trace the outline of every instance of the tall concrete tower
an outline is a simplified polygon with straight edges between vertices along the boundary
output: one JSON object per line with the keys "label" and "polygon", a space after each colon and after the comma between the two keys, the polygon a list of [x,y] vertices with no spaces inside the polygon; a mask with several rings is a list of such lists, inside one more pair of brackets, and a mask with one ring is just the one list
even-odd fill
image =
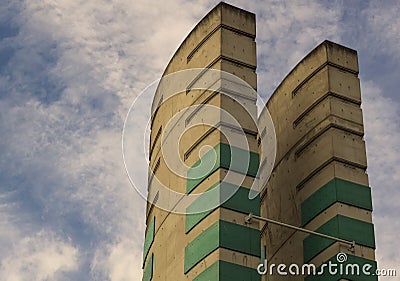
{"label": "tall concrete tower", "polygon": [[[251,13],[222,2],[206,15],[185,39],[169,62],[154,98],[151,125],[149,194],[147,212],[147,226],[144,249],[144,271],[143,280],[197,280],[261,280],[256,270],[260,260],[260,233],[258,224],[246,225],[243,217],[250,212],[259,214],[260,198],[249,199],[248,194],[257,174],[259,162],[257,138],[256,93],[257,79],[256,74],[255,15]],[[186,195],[204,193],[188,205]],[[235,191],[230,200],[223,200],[224,192]],[[211,201],[216,199],[222,205],[204,207]],[[245,139],[243,148],[237,141],[240,137]],[[204,192],[209,190],[217,192],[207,196]],[[165,192],[161,185],[176,193]],[[199,72],[190,72],[194,68],[201,68]],[[234,82],[236,76],[241,82]],[[189,214],[182,214],[184,208]],[[211,161],[211,169],[206,168]],[[176,152],[175,156],[168,155]]]}
{"label": "tall concrete tower", "polygon": [[[318,267],[330,260],[334,260],[339,252],[345,252],[350,262],[362,265],[369,261],[375,266],[371,195],[366,172],[366,161],[357,55],[356,51],[325,41],[304,58],[287,76],[273,94],[257,121],[257,78],[256,73],[255,14],[221,2],[200,21],[181,44],[166,68],[153,99],[149,159],[149,188],[143,261],[143,281],[178,280],[212,281],[221,280],[256,281],[268,279],[257,272],[260,261],[267,257],[270,264],[313,263]],[[250,213],[354,242],[354,249],[333,240],[304,233],[277,225],[256,222],[246,223],[244,217]],[[375,276],[351,276],[344,274],[313,276],[271,274],[268,280],[377,280]],[[263,138],[276,137],[276,158],[269,178]],[[275,129],[263,127],[270,112]],[[259,196],[248,196],[255,186],[263,190]]]}
{"label": "tall concrete tower", "polygon": [[[266,249],[268,260],[272,263],[299,264],[310,263],[318,266],[329,261],[337,262],[336,255],[340,252],[347,254],[348,262],[361,265],[369,263],[376,267],[374,251],[375,247],[374,232],[371,215],[372,210],[371,193],[366,172],[367,165],[361,104],[361,100],[357,52],[353,50],[331,42],[325,41],[308,54],[285,78],[270,98],[265,109],[270,113],[274,124],[277,142],[276,159],[272,174],[261,195],[261,212],[262,216],[350,241],[355,241],[356,245],[353,251],[349,251],[348,246],[332,240],[269,224],[262,227],[262,247]],[[305,278],[309,280],[377,280],[377,276],[349,276],[345,274],[325,275]],[[269,280],[288,280],[287,277],[274,274]],[[290,280],[304,280],[302,276],[291,276]]]}

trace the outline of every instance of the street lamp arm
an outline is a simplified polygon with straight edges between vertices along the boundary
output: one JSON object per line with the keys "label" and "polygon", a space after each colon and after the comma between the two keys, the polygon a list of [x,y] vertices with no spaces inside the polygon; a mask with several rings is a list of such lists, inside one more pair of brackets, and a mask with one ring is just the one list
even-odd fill
{"label": "street lamp arm", "polygon": [[251,213],[249,215],[245,217],[245,222],[246,224],[250,224],[253,219],[270,223],[282,226],[282,227],[286,227],[298,231],[325,238],[333,240],[342,243],[347,244],[350,246],[349,251],[354,252],[356,243],[354,242],[356,241],[350,241],[336,237],[335,237],[321,233],[303,228],[295,226],[281,222],[266,218],[255,215]]}

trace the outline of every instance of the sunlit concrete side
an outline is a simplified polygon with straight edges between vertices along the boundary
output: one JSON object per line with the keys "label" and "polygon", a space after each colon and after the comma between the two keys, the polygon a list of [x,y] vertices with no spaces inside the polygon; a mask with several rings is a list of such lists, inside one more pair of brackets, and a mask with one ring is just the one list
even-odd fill
{"label": "sunlit concrete side", "polygon": [[[243,222],[244,213],[222,207],[215,209],[189,231],[185,227],[187,216],[159,209],[156,202],[162,199],[155,189],[155,178],[172,190],[182,193],[187,193],[187,178],[177,176],[166,164],[163,158],[162,143],[163,135],[171,134],[170,141],[179,141],[179,157],[189,168],[199,160],[200,149],[206,145],[213,147],[221,143],[227,143],[226,137],[217,129],[201,124],[188,130],[181,136],[174,135],[174,131],[165,132],[172,117],[184,111],[185,125],[190,125],[192,121],[190,114],[185,114],[185,108],[194,105],[207,104],[221,109],[231,114],[247,132],[246,136],[250,151],[257,153],[257,125],[252,119],[256,114],[256,95],[234,98],[225,96],[217,92],[191,89],[188,82],[186,91],[167,97],[161,88],[155,94],[152,111],[150,150],[150,168],[154,175],[149,181],[149,194],[146,220],[148,237],[147,253],[143,261],[144,273],[144,280],[193,280],[198,277],[214,263],[221,261],[233,264],[233,268],[251,268],[254,272],[259,262],[259,256],[241,252],[224,247],[218,247],[203,258],[192,267],[188,269],[188,246],[218,221],[228,222],[246,229],[259,231],[257,223],[247,227]],[[255,90],[257,85],[256,68],[255,15],[225,3],[220,3],[199,22],[182,43],[170,61],[163,75],[164,77],[178,71],[194,68],[217,69],[233,74],[247,82]],[[198,193],[203,192],[217,182],[222,181],[228,170],[224,168],[220,168],[211,174],[191,192]],[[246,176],[243,184],[243,188],[250,188],[255,178],[251,176]],[[210,112],[200,110],[197,114],[198,120]],[[236,101],[242,98],[247,108],[241,107]],[[215,115],[216,122],[220,120],[222,115]],[[154,232],[151,227],[154,219]]]}

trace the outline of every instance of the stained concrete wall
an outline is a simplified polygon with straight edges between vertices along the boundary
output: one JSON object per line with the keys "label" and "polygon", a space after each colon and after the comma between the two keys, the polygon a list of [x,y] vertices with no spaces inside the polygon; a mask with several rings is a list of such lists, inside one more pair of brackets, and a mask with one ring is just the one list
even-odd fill
{"label": "stained concrete wall", "polygon": [[[324,244],[308,235],[278,226],[258,224],[244,225],[243,211],[233,210],[222,206],[209,213],[189,231],[185,228],[187,216],[159,209],[154,201],[167,200],[158,192],[156,179],[172,190],[183,193],[187,193],[187,179],[176,175],[173,170],[182,164],[178,161],[167,167],[161,147],[180,140],[178,153],[185,165],[192,166],[200,159],[199,153],[204,145],[213,146],[229,142],[221,132],[223,117],[206,109],[185,112],[187,106],[205,104],[214,106],[232,114],[244,129],[249,151],[261,153],[257,139],[257,125],[251,120],[256,114],[256,95],[246,89],[236,89],[238,94],[234,97],[227,97],[214,90],[189,89],[193,81],[180,80],[186,90],[170,97],[161,84],[155,95],[152,110],[150,153],[150,169],[156,174],[149,177],[149,203],[147,209],[146,255],[143,264],[145,271],[144,280],[209,280],[206,276],[217,261],[222,261],[245,268],[255,270],[260,260],[256,251],[252,254],[222,246],[218,247],[207,253],[190,269],[185,264],[191,246],[217,222],[222,221],[248,229],[261,229],[262,246],[266,247],[269,263],[313,263],[318,266],[342,251],[356,257],[374,261],[374,240],[371,219],[372,208],[367,174],[365,172],[367,165],[365,150],[357,54],[354,50],[326,41],[317,47],[298,64],[281,83],[268,102],[267,107],[273,119],[277,141],[276,162],[271,176],[261,197],[261,216],[318,231],[334,223],[347,227],[349,221],[360,228],[353,231],[334,230],[334,235],[358,242],[354,252],[348,252],[347,246],[336,243]],[[180,46],[168,65],[163,76],[186,69],[201,68],[222,70],[235,75],[247,82],[253,89],[257,89],[255,34],[255,15],[222,2],[200,21]],[[181,111],[186,121],[182,126],[201,123],[202,118],[211,115],[218,126],[200,125],[187,130],[182,136],[168,122]],[[202,193],[226,177],[229,169],[220,167],[189,192]],[[268,280],[305,280],[302,276],[285,277],[274,275]],[[246,175],[242,186],[248,190],[255,181],[254,176]],[[249,278],[236,275],[239,280],[259,280],[260,276],[254,276],[253,272]],[[224,88],[224,80],[219,80],[216,88]],[[239,100],[243,102],[245,109],[238,104]],[[359,229],[368,231],[360,234]],[[264,178],[262,168],[260,178]],[[221,280],[214,276],[211,280]]]}
{"label": "stained concrete wall", "polygon": [[[190,269],[186,271],[185,260],[189,252],[186,248],[217,221],[226,221],[245,228],[258,230],[258,224],[244,226],[243,213],[224,207],[216,208],[187,233],[185,229],[187,216],[160,209],[153,201],[167,200],[162,193],[158,193],[157,180],[172,190],[182,193],[187,193],[187,179],[174,174],[173,167],[167,167],[161,147],[169,144],[163,142],[177,142],[179,137],[179,156],[185,165],[192,166],[198,161],[201,147],[208,145],[213,147],[221,143],[227,143],[227,139],[220,131],[222,125],[216,127],[201,125],[187,129],[183,135],[177,135],[176,130],[168,124],[173,116],[182,112],[187,121],[183,126],[201,122],[201,117],[214,114],[216,123],[223,120],[222,116],[200,109],[196,114],[184,110],[189,106],[203,104],[212,105],[230,113],[247,132],[245,136],[248,142],[249,150],[258,153],[256,124],[246,110],[256,116],[256,96],[254,92],[243,97],[243,93],[235,98],[225,96],[216,91],[193,90],[189,89],[171,96],[161,84],[154,97],[152,113],[150,144],[150,168],[155,174],[149,178],[149,202],[147,208],[147,225],[146,246],[147,254],[144,259],[143,266],[145,271],[144,280],[193,280],[218,260],[256,270],[260,257],[251,254],[238,251],[225,247],[219,247],[208,254]],[[220,3],[197,24],[180,46],[169,63],[163,75],[164,77],[178,71],[194,68],[217,69],[236,75],[248,83],[255,90],[257,83],[256,72],[255,23],[255,15],[224,3]],[[222,181],[228,172],[226,168],[220,167],[195,188],[192,193],[202,193],[217,182]],[[255,178],[246,175],[242,187],[250,188]],[[237,99],[243,99],[246,109],[238,104]],[[183,81],[185,89],[190,86],[190,81]],[[223,89],[224,81],[218,81]],[[151,225],[154,218],[154,232]],[[177,160],[173,165],[181,165]]]}
{"label": "stained concrete wall", "polygon": [[[371,208],[364,206],[358,197],[348,199],[354,191],[361,190],[365,201],[371,201],[368,181],[363,125],[357,55],[356,51],[326,40],[304,58],[285,78],[266,104],[274,123],[277,141],[277,152],[275,166],[261,198],[261,215],[273,219],[290,224],[316,230],[338,214],[358,221],[371,223]],[[353,255],[371,260],[375,260],[373,243],[356,244],[355,252],[348,252],[348,246],[334,243],[327,247],[322,247],[315,253],[307,253],[310,239],[309,235],[276,225],[269,224],[262,228],[262,244],[267,248],[267,257],[270,263],[301,264],[305,262],[313,263],[318,266],[341,251]],[[327,196],[331,196],[333,191],[329,193],[315,193],[334,179],[342,179],[346,181],[338,181],[337,187],[344,190],[344,197],[325,204]],[[373,233],[359,233],[355,231],[346,234],[341,230],[337,233],[326,233],[335,236],[345,235],[347,240],[362,241],[367,234],[369,240],[374,240]],[[312,206],[321,204],[321,210],[304,223],[302,219]],[[268,280],[304,280],[302,276],[285,277],[274,274]],[[350,189],[354,184],[358,189]]]}

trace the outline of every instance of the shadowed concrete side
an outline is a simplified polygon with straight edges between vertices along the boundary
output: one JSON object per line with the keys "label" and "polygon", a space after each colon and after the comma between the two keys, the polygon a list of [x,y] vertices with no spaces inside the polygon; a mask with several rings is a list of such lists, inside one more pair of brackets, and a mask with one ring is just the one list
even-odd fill
{"label": "shadowed concrete side", "polygon": [[[367,165],[361,104],[360,86],[358,76],[358,63],[356,51],[326,40],[304,58],[285,78],[266,104],[274,123],[277,140],[277,154],[274,169],[261,198],[261,216],[356,242],[355,252],[349,252],[347,245],[306,234],[271,224],[262,228],[262,245],[266,247],[267,257],[270,263],[285,263],[288,267],[292,262],[301,265],[305,263],[312,263],[319,266],[341,252],[364,259],[375,261],[375,242],[371,214],[372,210],[371,195],[366,171]],[[287,277],[274,274],[269,280],[287,280]],[[289,280],[305,280],[302,276],[291,276]],[[331,280],[326,275],[320,280]],[[373,278],[365,280],[378,280]]]}

